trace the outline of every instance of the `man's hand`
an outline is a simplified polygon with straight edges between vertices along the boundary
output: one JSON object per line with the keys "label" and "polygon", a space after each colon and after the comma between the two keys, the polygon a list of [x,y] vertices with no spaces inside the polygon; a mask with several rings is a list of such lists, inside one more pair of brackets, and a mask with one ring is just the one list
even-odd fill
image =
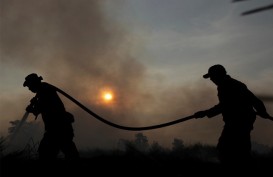
{"label": "man's hand", "polygon": [[30,105],[26,107],[26,111],[29,113],[33,113],[31,114],[35,115],[35,120],[36,120],[39,114],[39,112],[37,112],[37,110],[31,105]]}
{"label": "man's hand", "polygon": [[33,107],[30,105],[26,107],[26,111],[30,113],[33,113]]}
{"label": "man's hand", "polygon": [[271,116],[266,112],[262,113],[258,113],[259,116],[263,118],[272,120],[273,122],[273,117]]}
{"label": "man's hand", "polygon": [[199,111],[195,113],[194,116],[196,118],[202,118],[206,116],[207,116],[207,111]]}
{"label": "man's hand", "polygon": [[273,117],[268,114],[267,116],[263,117],[264,118],[269,119],[273,121]]}

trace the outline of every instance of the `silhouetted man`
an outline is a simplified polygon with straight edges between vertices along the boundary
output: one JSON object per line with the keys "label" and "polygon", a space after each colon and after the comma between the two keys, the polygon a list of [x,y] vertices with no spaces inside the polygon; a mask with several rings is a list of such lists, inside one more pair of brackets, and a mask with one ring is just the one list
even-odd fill
{"label": "silhouetted man", "polygon": [[33,113],[37,117],[41,113],[44,124],[45,132],[38,149],[40,160],[55,160],[61,150],[64,154],[66,159],[70,160],[77,159],[79,155],[76,147],[73,141],[74,133],[72,125],[74,121],[73,115],[66,111],[64,105],[58,95],[55,88],[51,85],[45,82],[41,82],[42,77],[34,73],[32,73],[26,77],[23,86],[30,88],[28,89],[37,95],[33,98],[32,97],[31,103],[26,109],[27,112]]}
{"label": "silhouetted man", "polygon": [[224,123],[225,123],[224,127],[218,142],[217,147],[219,154],[219,159],[222,164],[226,167],[231,167],[231,166],[240,168],[240,166],[244,166],[250,162],[251,162],[251,136],[250,136],[256,118],[256,114],[264,118],[273,119],[267,112],[263,102],[259,99],[249,90],[245,84],[239,81],[234,79],[228,75],[225,69],[222,65],[218,64],[210,67],[207,74],[203,75],[204,79],[209,78],[213,83],[217,85],[219,103],[213,107],[207,110],[199,111],[194,114],[196,118],[202,118],[206,116],[210,118],[222,113]]}

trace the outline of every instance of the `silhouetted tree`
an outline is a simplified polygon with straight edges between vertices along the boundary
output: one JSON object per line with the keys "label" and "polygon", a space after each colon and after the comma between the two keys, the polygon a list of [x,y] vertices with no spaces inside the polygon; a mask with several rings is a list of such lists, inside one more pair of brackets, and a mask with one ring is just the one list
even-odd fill
{"label": "silhouetted tree", "polygon": [[175,138],[174,139],[172,143],[172,149],[173,151],[177,151],[183,149],[185,146],[183,140]]}
{"label": "silhouetted tree", "polygon": [[137,133],[136,135],[135,133],[135,138],[134,140],[130,140],[120,139],[119,140],[117,144],[119,150],[125,151],[129,152],[128,151],[136,150],[142,152],[147,152],[147,151],[149,148],[148,138],[142,133]]}
{"label": "silhouetted tree", "polygon": [[160,145],[159,144],[158,142],[154,141],[150,146],[150,153],[153,154],[161,154],[167,151],[168,150]]}
{"label": "silhouetted tree", "polygon": [[1,136],[0,139],[0,160],[2,158],[4,153],[3,152],[5,148],[4,144],[5,142],[5,138]]}
{"label": "silhouetted tree", "polygon": [[135,135],[135,139],[136,138],[134,142],[137,149],[140,151],[144,152],[148,150],[149,146],[148,140],[146,136],[145,137],[142,133],[138,133]]}

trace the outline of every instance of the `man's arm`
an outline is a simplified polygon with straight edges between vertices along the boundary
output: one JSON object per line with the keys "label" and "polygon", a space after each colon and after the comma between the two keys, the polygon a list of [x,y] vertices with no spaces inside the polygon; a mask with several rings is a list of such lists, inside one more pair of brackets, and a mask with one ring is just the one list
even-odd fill
{"label": "man's arm", "polygon": [[194,117],[197,118],[202,118],[206,116],[210,118],[215,116],[221,113],[222,111],[221,105],[219,104],[218,104],[213,107],[207,110],[199,111],[194,114]]}
{"label": "man's arm", "polygon": [[263,118],[268,119],[269,119],[273,120],[273,117],[269,115],[263,102],[250,91],[248,89],[248,95],[250,96],[251,100],[252,103],[254,108],[256,111],[257,115],[258,115]]}
{"label": "man's arm", "polygon": [[26,111],[29,113],[33,113],[36,117],[35,119],[37,119],[37,118],[40,113],[40,111],[38,107],[38,102],[37,104],[38,100],[36,96],[32,98],[29,105],[26,107]]}

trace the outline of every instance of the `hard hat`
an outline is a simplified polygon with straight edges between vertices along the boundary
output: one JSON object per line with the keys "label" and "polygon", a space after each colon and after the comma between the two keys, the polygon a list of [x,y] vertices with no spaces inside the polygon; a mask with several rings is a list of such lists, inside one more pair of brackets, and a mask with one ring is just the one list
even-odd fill
{"label": "hard hat", "polygon": [[40,82],[43,78],[40,76],[39,78],[38,75],[35,73],[31,73],[33,74],[29,74],[29,75],[25,77],[25,80],[23,84],[24,88],[26,86],[30,86],[28,85],[34,82]]}

